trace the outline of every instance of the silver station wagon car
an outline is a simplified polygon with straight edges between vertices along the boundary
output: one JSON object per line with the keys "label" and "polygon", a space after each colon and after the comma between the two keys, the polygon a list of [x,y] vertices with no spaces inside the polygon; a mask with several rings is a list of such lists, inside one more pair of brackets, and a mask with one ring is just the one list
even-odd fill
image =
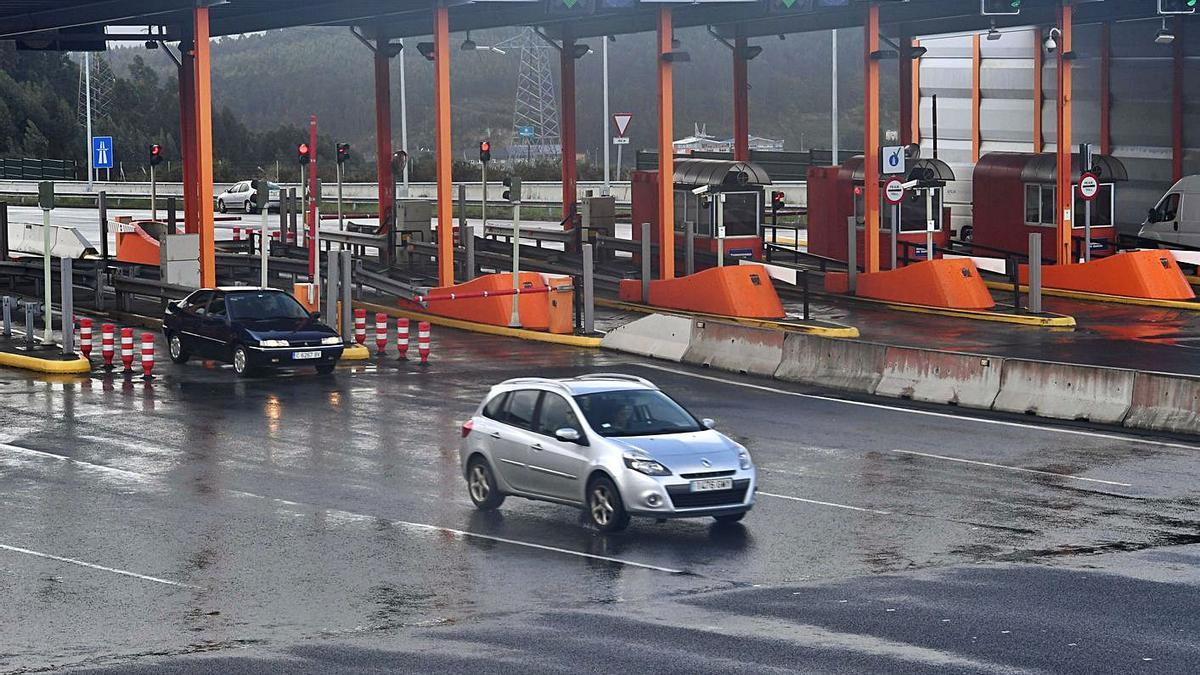
{"label": "silver station wagon car", "polygon": [[509,495],[580,507],[595,528],[606,533],[623,530],[634,515],[658,519],[713,516],[719,523],[739,522],[754,505],[757,473],[747,449],[714,429],[712,420],[697,418],[647,380],[623,374],[594,374],[565,379],[527,378],[508,380],[492,388],[472,418],[463,424],[460,458],[472,502],[483,511],[498,508]]}

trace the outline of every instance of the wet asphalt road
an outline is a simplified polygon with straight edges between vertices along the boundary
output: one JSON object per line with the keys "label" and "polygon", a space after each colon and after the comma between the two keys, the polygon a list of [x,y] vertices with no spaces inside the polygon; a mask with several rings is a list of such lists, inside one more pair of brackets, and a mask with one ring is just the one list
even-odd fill
{"label": "wet asphalt road", "polygon": [[[0,382],[0,673],[67,668],[107,672],[610,672],[1195,672],[1200,666],[1200,544],[1195,440],[1129,436],[1121,431],[870,400],[849,401],[808,390],[612,354],[436,330],[433,363],[345,366],[327,379],[305,373],[242,381],[214,364],[162,365],[152,384],[105,377],[49,381],[5,370]],[[458,427],[491,383],[516,375],[570,375],[608,368],[645,375],[750,448],[761,471],[758,506],[741,526],[720,528],[707,521],[637,522],[623,535],[599,536],[568,507],[510,500],[495,514],[472,509],[457,464]]]}

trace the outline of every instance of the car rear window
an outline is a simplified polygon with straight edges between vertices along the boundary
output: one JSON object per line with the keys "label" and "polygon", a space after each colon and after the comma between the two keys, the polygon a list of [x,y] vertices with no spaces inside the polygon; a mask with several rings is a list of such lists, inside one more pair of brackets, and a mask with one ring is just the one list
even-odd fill
{"label": "car rear window", "polygon": [[537,402],[541,392],[537,390],[519,390],[510,393],[508,397],[506,422],[511,425],[526,429],[532,430]]}
{"label": "car rear window", "polygon": [[503,421],[504,413],[504,407],[508,396],[508,392],[504,392],[492,398],[484,407],[482,414],[488,418],[499,421]]}

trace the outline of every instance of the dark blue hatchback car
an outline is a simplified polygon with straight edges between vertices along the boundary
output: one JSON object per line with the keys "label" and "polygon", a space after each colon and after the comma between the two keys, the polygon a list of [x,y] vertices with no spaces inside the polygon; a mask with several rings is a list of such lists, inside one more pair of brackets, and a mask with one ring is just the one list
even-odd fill
{"label": "dark blue hatchback car", "polygon": [[344,343],[335,330],[319,321],[319,313],[310,313],[290,294],[281,290],[246,287],[200,289],[180,301],[168,303],[162,326],[172,361],[183,364],[192,356],[231,363],[238,376],[246,376],[261,368],[315,367],[322,374],[331,373],[343,352]]}

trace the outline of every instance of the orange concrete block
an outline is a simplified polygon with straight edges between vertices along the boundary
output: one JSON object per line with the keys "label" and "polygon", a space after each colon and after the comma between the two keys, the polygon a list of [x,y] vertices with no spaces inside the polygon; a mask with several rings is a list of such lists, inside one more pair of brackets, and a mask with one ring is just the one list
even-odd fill
{"label": "orange concrete block", "polygon": [[856,295],[867,298],[902,303],[955,309],[986,310],[993,308],[995,303],[972,260],[960,259],[936,259],[913,264],[893,270],[859,274],[856,281]]}
{"label": "orange concrete block", "polygon": [[[432,301],[425,311],[441,316],[491,325],[507,326],[511,318],[513,295]],[[480,277],[461,284],[431,289],[428,295],[432,297],[444,297],[452,293],[463,294],[512,290],[512,273],[499,273]],[[534,293],[520,296],[518,311],[523,328],[534,330],[548,330],[550,326],[549,293]],[[521,287],[525,289],[545,287],[541,275],[534,272],[522,272],[519,276]]]}
{"label": "orange concrete block", "polygon": [[849,278],[848,273],[842,272],[826,272],[824,280],[824,289],[826,293],[837,293],[844,294],[849,292]]}
{"label": "orange concrete block", "polygon": [[[1144,250],[1119,254],[1078,264],[1043,266],[1042,271],[1043,287],[1048,288],[1161,300],[1192,300],[1195,295],[1172,253],[1164,250]],[[1028,283],[1028,267],[1023,265],[1020,269],[1021,283]]]}
{"label": "orange concrete block", "polygon": [[134,223],[132,231],[119,230],[116,234],[117,260],[121,262],[158,266],[161,262],[160,247],[159,241],[149,234],[139,226]]}
{"label": "orange concrete block", "polygon": [[[765,268],[759,264],[709,268],[688,276],[651,282],[649,305],[664,308],[746,318],[778,319],[785,316],[785,312]],[[622,280],[619,290],[619,299],[630,302],[641,302],[641,282],[637,280]]]}

